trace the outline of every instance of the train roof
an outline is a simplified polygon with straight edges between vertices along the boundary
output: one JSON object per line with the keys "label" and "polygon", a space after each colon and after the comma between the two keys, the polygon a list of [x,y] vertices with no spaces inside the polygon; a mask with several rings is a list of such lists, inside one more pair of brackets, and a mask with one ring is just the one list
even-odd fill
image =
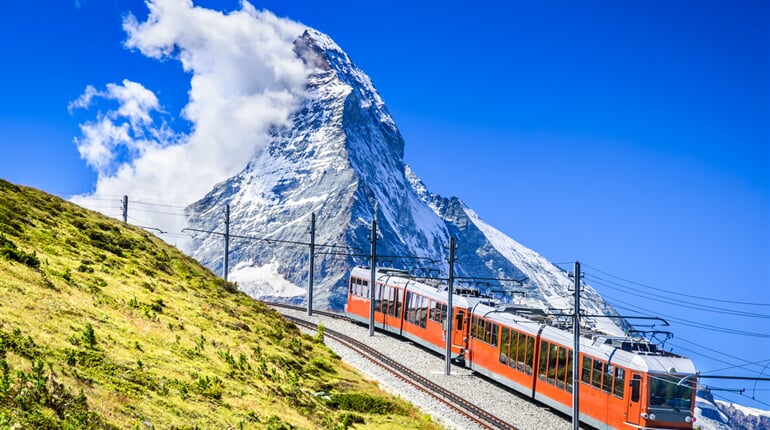
{"label": "train roof", "polygon": [[[429,298],[446,303],[448,298],[446,285],[442,283],[430,283],[426,280],[413,277],[406,271],[397,269],[385,268],[377,268],[376,277],[378,281],[391,285],[405,288],[409,291],[418,292],[422,295]],[[491,299],[485,297],[477,296],[459,295],[453,294],[453,306],[466,308],[470,308],[479,303],[489,302]],[[355,267],[350,275],[367,280],[371,278],[371,272],[369,268],[359,267]]]}
{"label": "train roof", "polygon": [[[692,360],[665,351],[643,338],[627,336],[611,336],[590,330],[581,329],[580,350],[597,358],[638,371],[667,374],[695,374],[696,370]],[[574,336],[571,324],[562,324],[543,309],[512,305],[501,305],[492,299],[478,295],[454,295],[452,305],[468,309],[474,314],[537,337],[539,332],[543,339],[567,346],[573,345]],[[413,277],[407,271],[388,268],[378,268],[376,274],[378,281],[419,293],[424,296],[443,302],[447,301],[447,285]],[[370,268],[357,267],[352,270],[351,275],[366,280],[371,278]]]}
{"label": "train roof", "polygon": [[[628,336],[609,336],[587,330],[581,330],[580,343],[580,351],[605,361],[643,372],[670,374],[695,374],[696,370],[692,360],[660,349],[655,345],[643,338],[635,338]],[[567,328],[554,325],[554,321],[546,317],[542,310],[517,307],[489,306],[485,304],[478,304],[473,309],[473,314],[529,334],[535,336],[539,333],[543,339],[570,347],[574,344],[574,333],[571,327]],[[535,319],[530,317],[535,314]]]}

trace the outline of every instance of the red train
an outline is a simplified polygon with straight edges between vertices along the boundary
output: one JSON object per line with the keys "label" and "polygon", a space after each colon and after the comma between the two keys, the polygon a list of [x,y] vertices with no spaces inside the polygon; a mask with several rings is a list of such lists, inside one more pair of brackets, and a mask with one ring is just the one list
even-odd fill
{"label": "red train", "polygon": [[[502,306],[472,290],[456,289],[453,298],[452,356],[467,367],[568,415],[572,415],[572,391],[576,385],[579,389],[581,422],[600,429],[692,429],[694,420],[696,369],[690,359],[657,349],[655,345],[642,338],[604,336],[597,333],[581,336],[580,351],[580,382],[573,381],[573,331],[553,325],[543,311],[531,308]],[[446,352],[447,291],[445,287],[429,285],[411,278],[404,272],[391,269],[378,269],[375,290],[375,328],[401,336],[442,354]],[[346,313],[355,320],[368,324],[370,315],[369,285],[371,273],[369,268],[354,268],[351,273]]]}

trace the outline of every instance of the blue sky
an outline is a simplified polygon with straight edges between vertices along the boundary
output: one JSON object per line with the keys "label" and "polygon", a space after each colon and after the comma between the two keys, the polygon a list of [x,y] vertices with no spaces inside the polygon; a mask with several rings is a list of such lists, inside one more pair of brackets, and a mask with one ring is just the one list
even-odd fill
{"label": "blue sky", "polygon": [[[770,372],[770,299],[770,9],[765,1],[541,2],[424,2],[280,1],[253,2],[254,6],[328,33],[373,80],[406,139],[405,159],[433,192],[460,197],[487,222],[557,263],[583,262],[587,281],[625,312],[675,317],[673,350],[692,357],[704,372],[758,361],[747,370]],[[0,177],[65,197],[94,191],[98,173],[82,159],[73,139],[82,138],[81,127],[109,108],[102,104],[82,109],[67,109],[91,85],[104,95],[107,83],[139,82],[157,96],[159,107],[152,116],[180,134],[190,131],[191,123],[180,114],[188,101],[190,76],[175,59],[155,59],[123,46],[128,37],[122,22],[129,11],[142,23],[149,13],[143,1],[112,0],[44,1],[32,9],[26,2],[2,2],[0,16]],[[716,394],[770,411],[770,383],[759,383],[753,393],[762,403],[726,392]],[[195,1],[196,5],[229,11],[241,8],[238,1]],[[753,382],[704,381],[718,388],[752,388]],[[746,374],[743,368],[730,368],[722,374]],[[733,331],[751,332],[765,337],[738,335]]]}

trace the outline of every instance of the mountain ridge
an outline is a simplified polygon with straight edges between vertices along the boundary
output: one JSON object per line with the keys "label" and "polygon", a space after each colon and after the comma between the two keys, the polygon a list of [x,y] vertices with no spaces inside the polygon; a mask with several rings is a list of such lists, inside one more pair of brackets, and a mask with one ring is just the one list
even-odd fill
{"label": "mountain ridge", "polygon": [[[309,214],[315,212],[317,219],[317,244],[333,245],[339,249],[359,249],[368,254],[371,220],[378,220],[378,255],[411,257],[394,259],[389,263],[401,267],[427,265],[444,272],[449,238],[456,237],[458,244],[458,257],[455,269],[458,276],[524,280],[520,288],[527,296],[516,300],[532,306],[570,308],[567,290],[572,284],[566,273],[532,251],[522,246],[485,223],[457,197],[446,198],[430,193],[425,185],[403,160],[405,142],[371,80],[330,37],[308,28],[295,41],[294,50],[310,69],[304,102],[290,117],[291,125],[273,129],[270,143],[249,161],[243,171],[217,186],[206,196],[189,207],[192,228],[215,232],[225,205],[231,205],[231,222],[237,229],[258,232],[255,236],[298,242],[308,242]],[[233,244],[229,259],[237,269],[229,273],[243,289],[256,297],[262,296],[255,279],[243,276],[245,268],[274,266],[277,275],[302,288],[307,286],[308,251],[298,246],[282,247],[257,240]],[[319,253],[316,257],[316,305],[341,310],[346,298],[346,275],[352,266],[367,264],[367,258]],[[221,274],[223,267],[221,238],[201,234],[193,240],[190,254]],[[585,306],[593,313],[618,314],[587,285],[590,299]],[[618,325],[605,318],[588,321],[593,327],[615,334],[623,333]],[[303,302],[304,296],[285,296],[286,301]]]}

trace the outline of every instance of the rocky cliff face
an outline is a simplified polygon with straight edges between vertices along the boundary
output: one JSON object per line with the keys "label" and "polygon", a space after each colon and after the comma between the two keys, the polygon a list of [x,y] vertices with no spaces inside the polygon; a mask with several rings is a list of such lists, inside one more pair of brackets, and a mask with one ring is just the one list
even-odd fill
{"label": "rocky cliff face", "polygon": [[736,404],[721,402],[717,402],[720,410],[729,417],[729,421],[731,428],[741,430],[770,430],[770,413],[767,411],[758,411],[749,409]]}
{"label": "rocky cliff face", "polygon": [[[231,243],[229,278],[255,297],[301,302],[305,299],[308,268],[310,215],[316,213],[315,306],[341,309],[346,298],[346,278],[352,265],[369,263],[363,254],[369,254],[371,221],[376,217],[379,229],[377,255],[397,257],[384,258],[384,263],[403,268],[446,272],[450,236],[457,238],[456,273],[461,277],[517,279],[521,282],[491,282],[480,287],[494,289],[515,288],[515,301],[543,307],[570,309],[572,281],[566,273],[536,253],[489,226],[459,199],[433,195],[403,161],[404,140],[371,81],[329,37],[310,28],[295,40],[294,51],[311,70],[303,105],[291,116],[291,126],[273,130],[270,144],[255,153],[241,173],[218,185],[205,197],[189,207],[192,229],[223,232],[224,208],[229,204]],[[221,274],[223,266],[223,241],[220,235],[202,234],[195,238],[190,254]],[[588,313],[615,313],[589,286],[584,304]],[[606,318],[588,322],[605,331],[619,333],[618,327]]]}

